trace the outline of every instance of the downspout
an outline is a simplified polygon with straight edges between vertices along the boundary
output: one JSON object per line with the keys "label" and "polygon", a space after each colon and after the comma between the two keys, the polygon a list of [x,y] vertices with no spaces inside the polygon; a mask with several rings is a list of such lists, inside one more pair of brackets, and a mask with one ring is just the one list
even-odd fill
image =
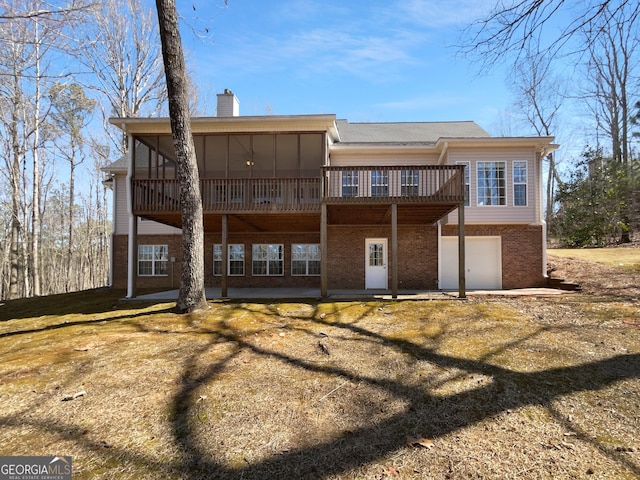
{"label": "downspout", "polygon": [[437,224],[437,241],[438,259],[437,282],[437,289],[441,291],[442,267],[442,223],[441,219],[436,222]]}
{"label": "downspout", "polygon": [[538,184],[539,207],[536,212],[538,219],[538,223],[540,223],[542,227],[542,275],[544,279],[548,279],[547,268],[548,270],[547,255],[547,226],[544,213],[543,212],[544,208],[543,201],[544,196],[542,178],[542,170],[543,158],[546,157],[548,151],[546,148],[542,148],[539,153],[536,163],[536,177]]}
{"label": "downspout", "polygon": [[448,142],[444,142],[443,150],[441,151],[437,164],[442,166],[444,157],[445,156],[448,150],[448,146],[449,146]]}
{"label": "downspout", "polygon": [[117,180],[116,176],[112,174],[111,178],[112,180],[112,232],[110,236],[110,258],[111,260],[110,265],[108,282],[110,287],[113,287],[113,274],[115,265],[114,250],[115,235],[116,233],[117,204],[116,200],[117,196]]}
{"label": "downspout", "polygon": [[137,229],[137,219],[133,212],[133,201],[132,182],[134,171],[133,159],[134,157],[134,143],[132,134],[128,134],[128,150],[127,155],[128,167],[126,181],[127,215],[128,215],[128,246],[127,279],[127,293],[126,298],[132,298],[135,296],[134,273],[134,267],[136,260],[136,252],[135,252]]}

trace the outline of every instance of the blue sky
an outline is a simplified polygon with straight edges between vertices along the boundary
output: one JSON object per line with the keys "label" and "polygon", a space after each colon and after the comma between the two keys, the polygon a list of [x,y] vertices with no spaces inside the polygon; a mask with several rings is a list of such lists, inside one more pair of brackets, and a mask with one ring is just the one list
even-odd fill
{"label": "blue sky", "polygon": [[[476,66],[458,56],[454,44],[459,41],[459,30],[487,10],[489,2],[481,0],[342,0],[290,0],[276,1],[254,0],[229,0],[226,8],[223,0],[178,0],[178,8],[185,19],[182,30],[183,43],[188,52],[187,64],[199,87],[199,96],[209,115],[215,110],[215,94],[229,88],[239,97],[241,115],[329,113],[354,121],[429,121],[474,120],[493,134],[500,114],[510,103],[510,94],[505,82],[505,69],[498,67],[488,74],[479,75]],[[203,33],[206,27],[211,33],[210,38],[198,38],[194,33]]]}

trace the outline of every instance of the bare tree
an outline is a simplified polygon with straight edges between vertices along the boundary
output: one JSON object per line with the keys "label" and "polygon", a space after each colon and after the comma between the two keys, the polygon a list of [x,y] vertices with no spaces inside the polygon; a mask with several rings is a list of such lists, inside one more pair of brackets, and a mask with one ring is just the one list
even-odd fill
{"label": "bare tree", "polygon": [[[79,33],[79,60],[92,72],[86,87],[96,91],[104,97],[108,106],[104,116],[132,117],[157,114],[164,107],[166,99],[166,89],[158,34],[152,10],[146,7],[138,0],[105,0],[82,27]],[[126,151],[127,145],[125,136],[109,126],[105,129],[122,156]]]}
{"label": "bare tree", "polygon": [[156,0],[157,11],[169,102],[169,110],[177,162],[177,174],[181,187],[180,197],[182,209],[182,238],[183,260],[180,291],[177,306],[179,312],[189,312],[208,307],[206,301],[204,285],[204,235],[202,202],[199,186],[199,176],[191,128],[189,109],[188,82],[178,23],[177,9],[174,0]]}
{"label": "bare tree", "polygon": [[48,5],[39,5],[34,6],[26,4],[21,5],[22,9],[13,9],[4,11],[0,16],[0,20],[20,20],[46,18],[52,18],[71,13],[82,13],[100,2],[90,2],[83,0],[74,0],[67,2],[64,6],[56,7]]}
{"label": "bare tree", "polygon": [[[25,113],[26,103],[24,91],[24,79],[32,65],[32,50],[28,43],[32,36],[27,21],[0,22],[0,79],[0,117],[2,121],[3,155],[11,193],[10,207],[11,215],[8,255],[8,282],[6,298],[18,298],[22,293],[19,285],[24,273],[25,258],[21,255],[20,248],[24,240],[25,230],[23,219],[24,205],[22,201],[24,195],[23,184],[21,177],[26,159],[28,128]],[[14,5],[8,4],[3,6],[10,12]]]}
{"label": "bare tree", "polygon": [[597,121],[597,128],[605,133],[610,138],[612,155],[615,160],[624,163],[629,161],[629,143],[631,139],[630,131],[633,111],[632,95],[637,92],[639,75],[637,69],[640,58],[640,39],[638,35],[638,21],[640,13],[639,9],[621,8],[617,10],[617,16],[605,25],[594,23],[585,28],[584,37],[589,38],[594,30],[599,32],[596,39],[589,44],[587,67],[588,90],[585,96],[591,112]]}
{"label": "bare tree", "polygon": [[[533,128],[538,136],[552,136],[558,127],[558,116],[566,95],[564,91],[564,82],[560,80],[553,74],[550,57],[543,55],[536,51],[528,51],[515,66],[512,87],[515,93],[515,106],[521,114],[529,127]],[[545,157],[548,164],[548,172],[546,182],[546,203],[545,218],[548,226],[550,224],[553,211],[553,202],[555,194],[555,185],[561,185],[561,180],[557,171],[554,153],[550,153]]]}
{"label": "bare tree", "polygon": [[[498,2],[489,14],[470,24],[466,29],[462,52],[468,54],[476,55],[486,67],[514,54],[518,57],[527,50],[527,46],[532,42],[542,46],[541,51],[546,54],[569,53],[583,51],[604,32],[593,31],[586,44],[570,45],[571,40],[582,33],[585,28],[592,24],[607,25],[616,18],[620,10],[627,9],[636,14],[640,11],[640,4],[635,0],[586,0],[579,2],[568,0],[517,0],[513,2]],[[559,21],[559,26],[550,25],[555,21]]]}
{"label": "bare tree", "polygon": [[68,242],[66,275],[67,279],[66,291],[71,291],[73,256],[74,258],[74,234],[75,226],[74,221],[75,207],[75,169],[87,159],[84,151],[85,141],[83,133],[83,129],[87,124],[91,113],[95,107],[96,102],[86,97],[82,88],[76,84],[65,85],[55,82],[50,91],[50,96],[53,107],[52,116],[57,126],[67,141],[59,150],[61,155],[68,162],[69,170],[68,227]]}

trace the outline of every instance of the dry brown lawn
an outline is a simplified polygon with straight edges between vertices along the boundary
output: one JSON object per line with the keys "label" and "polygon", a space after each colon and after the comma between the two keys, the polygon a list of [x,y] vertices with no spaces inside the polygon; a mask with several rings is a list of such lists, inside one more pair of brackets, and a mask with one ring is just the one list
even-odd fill
{"label": "dry brown lawn", "polygon": [[221,478],[286,479],[477,478],[506,479],[640,478],[640,309],[637,272],[550,255],[554,275],[581,282],[584,293],[550,297],[472,297],[466,300],[274,303],[212,302],[209,312],[188,316],[173,314],[171,304],[116,303],[120,293],[107,290],[10,302],[0,306],[0,455],[72,455],[76,479],[176,479]]}

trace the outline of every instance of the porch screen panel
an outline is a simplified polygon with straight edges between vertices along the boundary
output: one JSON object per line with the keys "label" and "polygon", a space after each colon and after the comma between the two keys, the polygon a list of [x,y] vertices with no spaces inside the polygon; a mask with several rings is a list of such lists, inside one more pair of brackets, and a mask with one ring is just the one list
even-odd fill
{"label": "porch screen panel", "polygon": [[253,159],[254,163],[253,168],[253,178],[268,178],[274,176],[274,135],[253,135]]}
{"label": "porch screen panel", "polygon": [[276,167],[277,177],[290,177],[288,178],[298,177],[298,134],[283,134],[276,136]]}
{"label": "porch screen panel", "polygon": [[140,179],[153,178],[150,172],[151,166],[151,151],[149,147],[144,143],[140,141],[136,141],[134,145],[135,165],[135,177]]}
{"label": "porch screen panel", "polygon": [[210,135],[205,138],[205,173],[204,178],[225,178],[226,173],[227,135]]}
{"label": "porch screen panel", "polygon": [[229,135],[229,178],[249,178],[253,172],[253,159],[251,147],[251,140],[249,135]]}
{"label": "porch screen panel", "polygon": [[323,134],[300,134],[300,177],[320,177],[320,168],[323,162],[323,142],[324,138]]}

